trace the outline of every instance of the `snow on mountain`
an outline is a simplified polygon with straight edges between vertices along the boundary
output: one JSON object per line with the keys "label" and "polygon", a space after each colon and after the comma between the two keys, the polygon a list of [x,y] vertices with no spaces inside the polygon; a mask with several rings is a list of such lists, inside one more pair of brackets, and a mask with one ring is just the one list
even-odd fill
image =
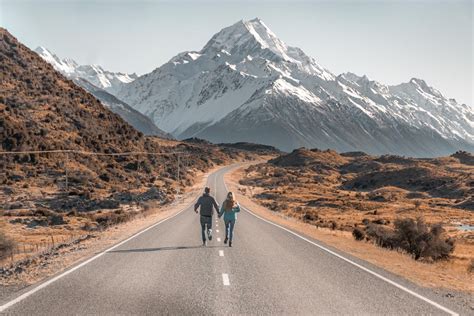
{"label": "snow on mountain", "polygon": [[164,138],[172,139],[173,137],[169,134],[161,130],[146,116],[137,111],[124,102],[120,100],[111,94],[87,81],[86,79],[80,78],[73,78],[72,80],[79,86],[83,88],[88,92],[96,97],[99,101],[113,112],[119,115],[127,122],[142,133],[146,135],[158,136]]}
{"label": "snow on mountain", "polygon": [[[146,116],[142,114],[104,89],[105,86],[110,90],[117,86],[117,85],[133,81],[134,77],[126,74],[118,73],[113,73],[103,70],[100,66],[94,65],[78,65],[73,59],[61,59],[43,47],[39,47],[34,51],[50,64],[58,71],[67,77],[71,79],[77,84],[96,97],[99,101],[113,112],[119,115],[132,126],[146,135],[158,136],[164,138],[172,138],[171,135],[161,130]],[[99,84],[97,86],[94,82]]]}
{"label": "snow on mountain", "polygon": [[392,153],[415,156],[445,155],[459,149],[474,151],[474,110],[470,107],[447,98],[418,78],[395,86],[389,86],[352,73],[347,73],[336,76],[298,48],[285,45],[259,18],[248,21],[240,21],[216,33],[201,50],[181,53],[162,66],[130,83],[122,85],[115,95],[149,117],[161,128],[179,138],[198,137],[217,142],[249,141],[273,145],[284,150],[290,150],[302,146],[335,149],[339,151],[361,150],[375,154]]}
{"label": "snow on mountain", "polygon": [[85,79],[96,86],[112,93],[118,90],[119,86],[125,83],[129,83],[137,78],[137,74],[129,74],[118,72],[112,72],[105,70],[98,65],[80,65],[73,60],[67,58],[61,59],[44,47],[37,47],[35,50],[40,56],[54,67],[58,71],[70,78],[81,78]]}
{"label": "snow on mountain", "polygon": [[70,59],[61,59],[54,54],[50,52],[50,51],[43,47],[39,47],[35,49],[35,52],[39,55],[46,61],[52,65],[58,71],[66,75],[73,74],[76,68],[79,66],[74,60]]}

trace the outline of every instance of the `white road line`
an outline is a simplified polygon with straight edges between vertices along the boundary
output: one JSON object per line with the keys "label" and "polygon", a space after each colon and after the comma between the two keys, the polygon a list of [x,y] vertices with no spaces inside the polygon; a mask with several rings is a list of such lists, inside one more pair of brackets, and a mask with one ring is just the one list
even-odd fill
{"label": "white road line", "polygon": [[217,241],[220,242],[222,240],[219,238],[217,238]]}
{"label": "white road line", "polygon": [[214,197],[217,198],[217,180],[216,173],[214,173]]}
{"label": "white road line", "polygon": [[[154,224],[143,230],[136,233],[130,237],[98,254],[74,267],[56,276],[49,280],[42,283],[35,287],[12,300],[0,306],[0,313],[5,311],[5,310],[29,297],[30,296],[58,280],[77,270],[102,256],[106,253],[124,244],[132,239],[161,224],[177,216],[189,208],[194,204],[194,201],[177,213]],[[215,173],[213,173],[214,177],[214,182],[216,183]]]}
{"label": "white road line", "polygon": [[220,230],[216,229],[216,232],[219,233],[219,231]]}
{"label": "white road line", "polygon": [[[422,295],[417,293],[402,285],[385,277],[380,274],[365,267],[337,253],[302,236],[296,233],[291,230],[272,222],[257,215],[245,207],[241,207],[250,214],[263,221],[279,228],[309,243],[335,256],[372,275],[392,285],[433,306],[453,316],[459,316],[459,314]],[[227,185],[223,177],[224,186],[228,192]]]}
{"label": "white road line", "polygon": [[222,257],[224,256],[224,251],[223,250],[219,250],[219,256]]}
{"label": "white road line", "polygon": [[229,286],[230,284],[230,282],[228,274],[224,273],[222,273],[223,285],[225,286]]}

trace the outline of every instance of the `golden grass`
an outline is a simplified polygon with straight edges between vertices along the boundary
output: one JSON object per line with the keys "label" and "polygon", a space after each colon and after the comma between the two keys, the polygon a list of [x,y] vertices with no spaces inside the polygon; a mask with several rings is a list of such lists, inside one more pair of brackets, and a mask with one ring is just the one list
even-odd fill
{"label": "golden grass", "polygon": [[[474,294],[474,275],[466,270],[474,258],[474,237],[472,233],[459,231],[448,227],[448,234],[457,238],[456,247],[450,260],[432,263],[417,261],[407,254],[378,247],[372,243],[356,241],[349,230],[334,230],[317,226],[313,223],[306,223],[301,220],[301,213],[293,210],[303,201],[313,198],[315,193],[310,185],[305,186],[294,191],[286,187],[282,189],[291,200],[283,202],[288,205],[286,210],[275,212],[263,206],[265,200],[255,199],[254,195],[260,193],[264,189],[242,185],[238,182],[243,178],[255,177],[255,174],[250,174],[244,170],[251,164],[247,164],[242,167],[236,169],[226,175],[225,179],[229,186],[236,194],[241,203],[259,215],[279,224],[321,241],[340,250],[348,253],[408,279],[413,282],[427,287],[451,289]],[[362,212],[346,204],[354,201],[356,195],[328,190],[319,190],[318,196],[331,193],[330,200],[345,207],[344,212],[338,211],[337,207],[327,207],[317,208],[316,212],[325,222],[334,221],[338,223],[338,227],[348,227],[361,222],[363,218],[375,219],[381,218],[392,220],[402,215],[412,217],[423,216],[427,222],[449,222],[453,221],[474,222],[473,214],[462,210],[446,207],[440,207],[430,208],[425,204],[416,209],[411,201],[398,201],[394,203],[386,203],[383,208],[377,207],[377,216],[370,209],[372,203],[362,204],[366,210]]]}

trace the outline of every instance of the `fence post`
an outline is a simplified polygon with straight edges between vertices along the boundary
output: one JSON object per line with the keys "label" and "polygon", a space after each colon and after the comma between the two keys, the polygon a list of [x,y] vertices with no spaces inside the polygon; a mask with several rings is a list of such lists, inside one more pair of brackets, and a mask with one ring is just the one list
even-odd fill
{"label": "fence post", "polygon": [[177,182],[178,187],[177,190],[178,198],[179,200],[180,188],[180,156],[178,152],[177,157],[177,180],[178,184]]}
{"label": "fence post", "polygon": [[68,159],[69,161],[68,156],[68,152],[66,152],[65,157],[66,157],[65,164],[65,178],[66,184],[65,182],[66,186],[66,192],[67,194],[69,190],[68,189]]}

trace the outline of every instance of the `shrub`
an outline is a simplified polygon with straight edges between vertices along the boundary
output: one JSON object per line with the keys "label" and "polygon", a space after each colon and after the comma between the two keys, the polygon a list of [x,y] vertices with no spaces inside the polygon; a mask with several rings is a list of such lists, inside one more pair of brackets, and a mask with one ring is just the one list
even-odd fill
{"label": "shrub", "polygon": [[104,228],[122,223],[126,222],[132,218],[132,214],[122,213],[118,212],[110,212],[108,213],[102,214],[96,217],[95,220],[99,226],[103,227]]}
{"label": "shrub", "polygon": [[454,249],[454,240],[450,239],[443,239],[442,237],[444,230],[440,224],[435,225],[430,228],[425,224],[421,218],[416,220],[410,219],[397,219],[394,223],[394,231],[371,222],[366,229],[366,234],[380,246],[385,248],[396,249],[401,249],[412,255],[416,261],[421,258],[430,258],[433,260],[447,259]]}
{"label": "shrub", "polygon": [[474,259],[471,259],[470,263],[469,264],[467,269],[468,273],[474,273]]}
{"label": "shrub", "polygon": [[8,253],[12,251],[15,245],[14,241],[7,237],[3,231],[0,231],[0,257],[3,257]]}
{"label": "shrub", "polygon": [[352,234],[355,239],[359,241],[364,239],[365,238],[365,234],[362,230],[358,228],[354,228]]}
{"label": "shrub", "polygon": [[306,212],[303,216],[303,218],[302,216],[303,221],[307,222],[311,222],[317,220],[319,218],[318,215],[311,212]]}
{"label": "shrub", "polygon": [[367,236],[371,239],[375,241],[377,245],[381,246],[381,247],[393,249],[396,248],[396,242],[395,237],[392,231],[380,225],[372,223],[367,224],[366,232]]}
{"label": "shrub", "polygon": [[409,253],[414,255],[415,261],[422,257],[430,258],[434,260],[446,259],[454,249],[454,241],[450,239],[443,239],[442,236],[444,230],[440,224],[434,225],[429,229],[422,219],[420,218],[416,220],[410,219],[397,219],[395,222],[395,233],[398,243],[398,247],[405,250]]}

